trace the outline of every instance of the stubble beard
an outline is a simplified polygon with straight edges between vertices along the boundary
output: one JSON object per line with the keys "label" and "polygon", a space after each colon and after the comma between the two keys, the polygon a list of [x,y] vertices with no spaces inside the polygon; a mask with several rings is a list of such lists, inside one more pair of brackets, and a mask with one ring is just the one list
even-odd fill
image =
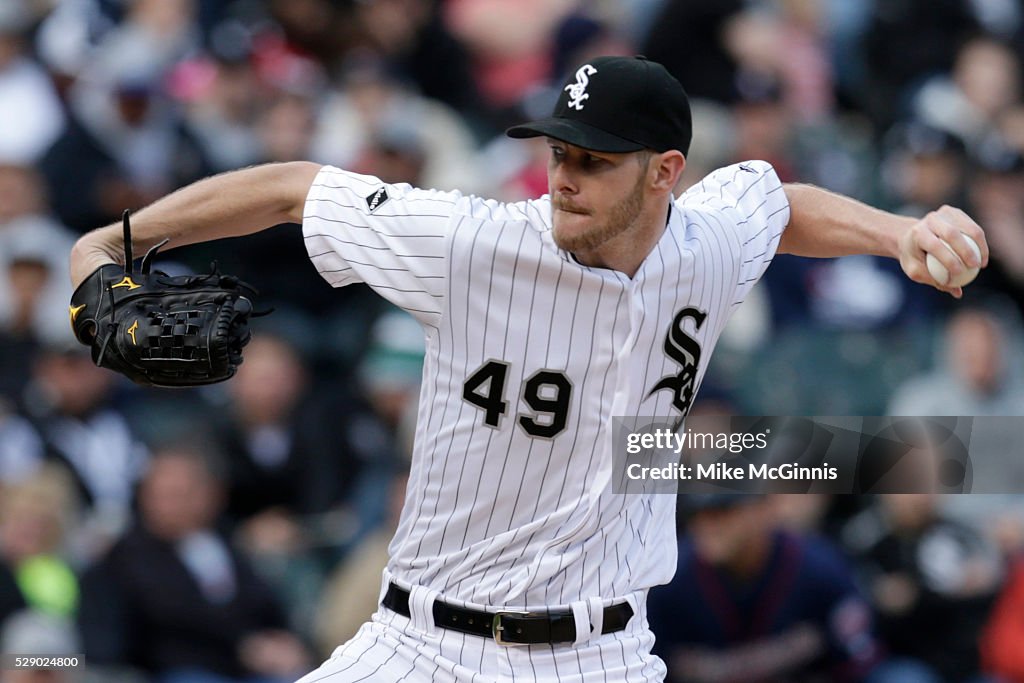
{"label": "stubble beard", "polygon": [[[609,211],[604,221],[585,231],[574,235],[563,235],[557,228],[553,228],[553,239],[558,247],[570,252],[590,251],[595,249],[627,231],[634,225],[643,208],[645,175],[641,173],[628,196]],[[552,211],[556,210],[552,205]]]}

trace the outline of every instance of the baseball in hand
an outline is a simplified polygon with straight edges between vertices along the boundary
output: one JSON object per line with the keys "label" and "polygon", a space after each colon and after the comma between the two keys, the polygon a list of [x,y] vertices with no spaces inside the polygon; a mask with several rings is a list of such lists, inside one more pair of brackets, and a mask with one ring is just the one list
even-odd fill
{"label": "baseball in hand", "polygon": [[[962,287],[973,281],[979,273],[979,267],[967,267],[959,275],[952,278],[944,265],[930,253],[926,255],[926,264],[929,272],[936,281],[943,286],[956,287]],[[980,261],[981,257],[980,249],[975,241],[964,233],[960,233]],[[943,241],[945,247],[953,251],[949,244]]]}

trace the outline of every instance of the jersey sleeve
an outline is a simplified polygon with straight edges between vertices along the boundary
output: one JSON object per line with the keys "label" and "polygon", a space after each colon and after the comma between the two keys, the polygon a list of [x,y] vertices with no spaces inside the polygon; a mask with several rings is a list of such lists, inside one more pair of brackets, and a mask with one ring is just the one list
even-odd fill
{"label": "jersey sleeve", "polygon": [[731,241],[738,264],[738,275],[734,284],[733,304],[740,303],[764,273],[776,253],[783,232],[790,219],[789,202],[781,182],[772,166],[765,161],[747,161],[719,169],[685,192],[675,203],[690,210],[705,211],[716,213],[722,226],[722,235]]}
{"label": "jersey sleeve", "polygon": [[334,287],[363,283],[422,322],[436,327],[441,314],[448,269],[447,257],[452,219],[460,193],[418,189],[406,184],[387,184],[375,177],[348,172],[326,165],[317,174],[306,198],[303,217],[303,236],[309,257],[323,278]]}

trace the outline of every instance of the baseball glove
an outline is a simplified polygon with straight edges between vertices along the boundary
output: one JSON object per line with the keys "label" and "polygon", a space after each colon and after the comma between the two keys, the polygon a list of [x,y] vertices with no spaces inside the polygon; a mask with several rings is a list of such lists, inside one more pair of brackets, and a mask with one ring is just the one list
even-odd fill
{"label": "baseball glove", "polygon": [[242,360],[242,349],[252,337],[247,322],[253,313],[254,289],[237,278],[219,273],[215,264],[208,275],[171,276],[159,271],[150,272],[152,261],[157,251],[167,240],[151,248],[143,259],[140,272],[134,274],[129,219],[129,211],[123,217],[126,267],[110,264],[101,266],[79,285],[71,298],[70,317],[73,331],[78,340],[92,349],[92,357],[96,364],[119,372],[140,385],[164,387],[186,387],[220,382],[233,376]]}

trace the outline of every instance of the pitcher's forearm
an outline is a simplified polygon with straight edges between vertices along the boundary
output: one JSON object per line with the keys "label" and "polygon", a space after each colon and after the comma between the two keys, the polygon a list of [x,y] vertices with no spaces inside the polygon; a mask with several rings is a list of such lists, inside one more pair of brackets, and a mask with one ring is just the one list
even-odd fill
{"label": "pitcher's forearm", "polygon": [[[320,166],[307,161],[263,165],[222,174],[196,182],[161,199],[133,215],[131,219],[133,243],[137,256],[167,237],[170,241],[166,248],[254,233],[281,223],[301,221],[305,198]],[[71,281],[75,287],[98,267],[107,263],[124,261],[122,224],[118,223],[92,231],[78,240],[71,253]]]}
{"label": "pitcher's forearm", "polygon": [[896,258],[899,254],[899,238],[916,223],[914,219],[880,210],[850,198],[809,185],[787,184],[785,188],[791,209],[790,220],[779,246],[779,252],[814,257],[835,257],[853,254],[871,254]]}

